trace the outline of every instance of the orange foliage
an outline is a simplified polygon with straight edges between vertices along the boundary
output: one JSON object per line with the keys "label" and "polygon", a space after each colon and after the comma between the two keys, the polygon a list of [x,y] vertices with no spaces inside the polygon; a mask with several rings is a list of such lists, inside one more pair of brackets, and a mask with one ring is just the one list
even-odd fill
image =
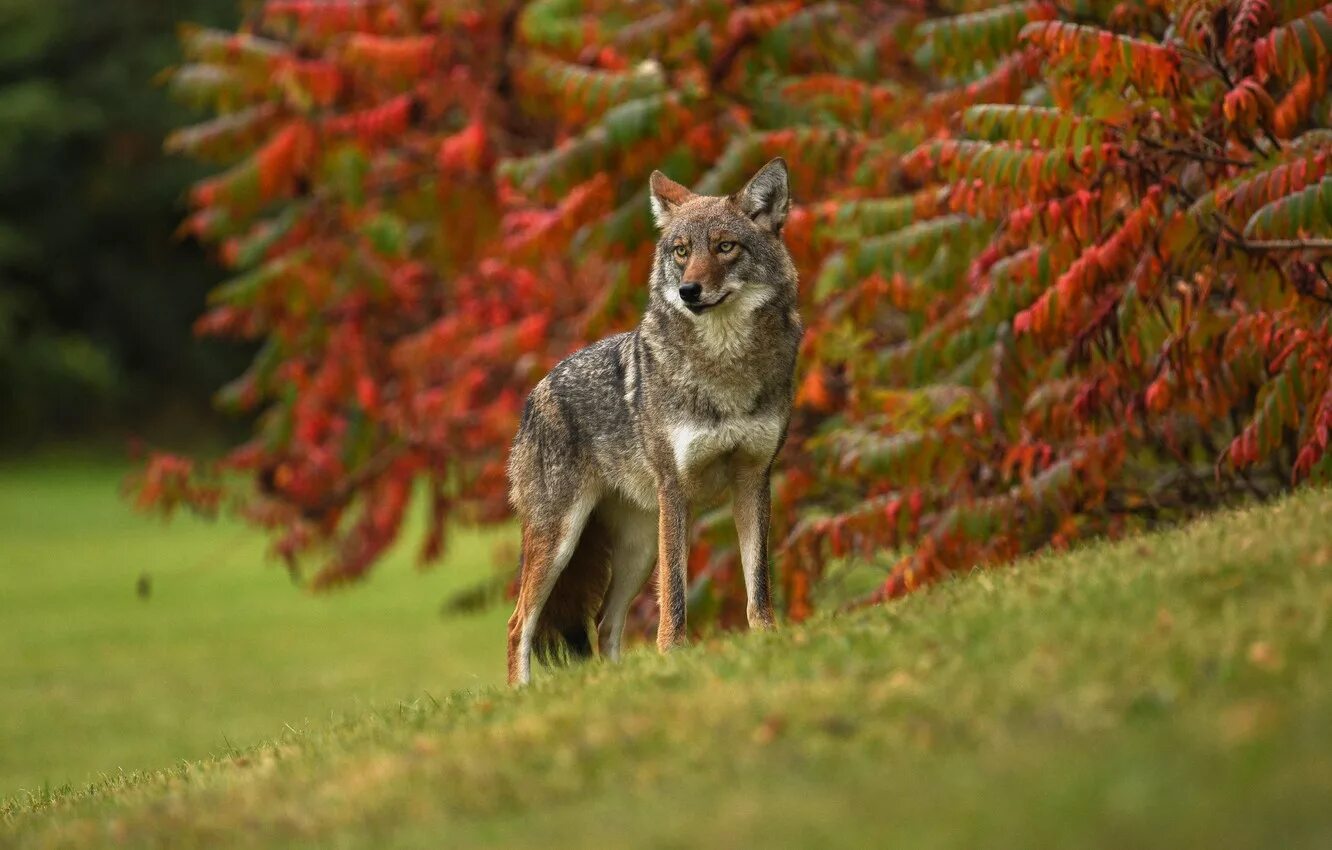
{"label": "orange foliage", "polygon": [[[637,318],[654,238],[644,190],[654,167],[701,191],[725,193],[776,154],[791,162],[796,200],[786,234],[801,272],[807,326],[790,440],[774,488],[774,551],[788,615],[806,617],[829,558],[894,551],[898,560],[873,599],[890,599],[957,569],[1002,562],[1029,550],[1181,516],[1240,494],[1264,493],[1331,473],[1332,372],[1326,242],[1308,239],[1332,231],[1325,97],[1331,53],[1325,12],[1261,0],[1171,4],[1142,0],[1110,4],[738,3],[593,0],[508,4],[269,0],[244,33],[184,30],[187,65],[174,78],[183,95],[210,100],[221,117],[173,136],[174,148],[233,164],[195,186],[183,232],[215,245],[238,276],[218,288],[197,330],[263,341],[251,369],[218,394],[224,406],[257,412],[254,438],[214,465],[154,455],[139,482],[140,503],[216,510],[224,494],[276,536],[275,549],[294,566],[315,549],[327,556],[313,583],[323,586],[360,577],[398,534],[415,484],[430,494],[423,558],[438,558],[451,524],[505,517],[504,457],[526,390],[564,354]],[[744,621],[733,535],[711,515],[701,518],[690,572],[724,623]]]}

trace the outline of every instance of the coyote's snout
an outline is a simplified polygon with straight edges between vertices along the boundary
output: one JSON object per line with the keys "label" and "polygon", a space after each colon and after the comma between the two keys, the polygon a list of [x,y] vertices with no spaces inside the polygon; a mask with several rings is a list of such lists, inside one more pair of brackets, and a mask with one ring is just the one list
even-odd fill
{"label": "coyote's snout", "polygon": [[786,436],[792,398],[792,375],[802,327],[797,310],[797,274],[780,234],[790,207],[786,162],[775,159],[756,173],[742,190],[729,197],[699,196],[655,171],[650,182],[652,212],[661,231],[651,275],[648,309],[637,329],[598,342],[560,362],[530,393],[509,459],[510,498],[522,521],[521,587],[508,630],[508,676],[512,685],[529,681],[532,650],[543,656],[557,651],[617,658],[628,607],[657,563],[660,618],[657,643],[663,651],[684,640],[687,545],[691,510],[731,495],[752,628],[772,625],[767,562],[771,465]]}

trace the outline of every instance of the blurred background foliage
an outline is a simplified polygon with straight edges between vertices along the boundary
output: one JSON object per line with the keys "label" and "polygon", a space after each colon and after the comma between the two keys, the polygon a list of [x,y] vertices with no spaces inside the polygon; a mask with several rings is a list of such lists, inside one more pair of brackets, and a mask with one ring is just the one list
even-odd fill
{"label": "blurred background foliage", "polygon": [[[1261,0],[894,0],[531,0],[264,0],[237,29],[184,28],[171,88],[212,115],[171,135],[169,146],[222,169],[193,185],[185,230],[212,244],[235,275],[212,292],[200,333],[264,343],[248,368],[218,393],[222,405],[255,415],[255,429],[221,458],[156,451],[131,485],[141,506],[215,514],[224,505],[274,534],[274,548],[299,577],[304,555],[323,561],[311,584],[325,588],[362,577],[396,541],[418,488],[429,489],[422,562],[438,559],[452,526],[507,519],[504,458],[529,388],[568,352],[637,320],[656,241],[644,188],[654,167],[706,195],[731,191],[774,155],[789,161],[796,207],[784,232],[802,281],[806,326],[790,437],[774,487],[773,555],[786,614],[800,620],[829,560],[901,553],[874,599],[893,598],[953,571],[1006,562],[1025,552],[1136,530],[1332,475],[1332,140],[1326,107],[1332,71],[1332,15],[1305,3]],[[721,624],[746,621],[738,554],[728,510],[698,516],[690,568],[695,610],[714,609]]]}
{"label": "blurred background foliage", "polygon": [[[774,540],[788,613],[799,620],[828,560],[903,552],[879,596],[894,597],[946,573],[1101,534],[1119,535],[1241,498],[1271,496],[1306,478],[1332,477],[1332,140],[1327,109],[1332,21],[1302,0],[1058,1],[590,0],[267,0],[240,4],[243,21],[211,26],[229,10],[198,5],[84,10],[69,4],[7,6],[0,105],[4,296],[0,377],[12,397],[5,431],[22,441],[91,423],[131,422],[152,443],[182,446],[186,453],[155,452],[130,484],[139,507],[233,510],[273,533],[274,549],[295,573],[306,554],[324,561],[312,583],[323,588],[361,577],[394,543],[422,487],[430,519],[419,549],[426,564],[442,556],[451,526],[508,519],[503,458],[530,386],[570,350],[637,320],[654,244],[644,187],[654,167],[709,195],[729,191],[773,155],[788,158],[797,205],[785,234],[802,277],[807,325],[791,435],[776,486]],[[731,521],[723,510],[700,517],[691,570],[700,600],[719,600],[721,621],[745,620]],[[218,405],[253,417],[222,455],[197,450],[205,429],[162,429],[163,411],[189,409],[228,374]],[[215,278],[188,244],[168,238],[177,215],[234,275],[200,298]],[[254,343],[249,368],[185,337],[192,320],[201,336]],[[207,117],[180,117],[147,82],[159,76]],[[169,126],[169,149],[222,169],[203,176],[159,155]]]}
{"label": "blurred background foliage", "polygon": [[209,411],[208,394],[246,360],[239,348],[194,340],[190,329],[219,273],[195,243],[171,237],[181,217],[185,188],[203,172],[200,165],[161,152],[164,134],[189,119],[188,111],[152,81],[178,54],[175,25],[182,19],[234,26],[241,12],[233,0],[91,3],[68,0],[0,0],[0,450],[13,450],[58,437],[104,437],[136,430],[169,430],[174,438],[192,442]]}

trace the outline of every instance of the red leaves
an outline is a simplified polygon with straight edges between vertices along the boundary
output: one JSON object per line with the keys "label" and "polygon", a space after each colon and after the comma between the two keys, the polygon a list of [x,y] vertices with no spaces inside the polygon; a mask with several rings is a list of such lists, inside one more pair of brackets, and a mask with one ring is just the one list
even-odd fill
{"label": "red leaves", "polygon": [[353,136],[363,143],[369,145],[380,143],[401,135],[409,128],[416,101],[411,95],[402,94],[377,105],[324,119],[322,130],[330,136]]}
{"label": "red leaves", "polygon": [[1241,332],[1257,333],[1259,343],[1269,355],[1265,367],[1272,377],[1261,386],[1256,403],[1256,408],[1250,422],[1230,444],[1227,453],[1231,466],[1237,469],[1251,466],[1286,443],[1288,430],[1302,429],[1308,436],[1299,450],[1305,465],[1301,467],[1299,454],[1292,475],[1296,480],[1307,472],[1326,448],[1326,438],[1318,435],[1326,430],[1326,394],[1313,411],[1307,410],[1313,400],[1309,396],[1315,378],[1326,380],[1332,359],[1332,349],[1325,329],[1313,332],[1291,324],[1296,317],[1290,313],[1263,316],[1242,329],[1233,330],[1227,346],[1236,345]]}
{"label": "red leaves", "polygon": [[772,2],[750,6],[743,6],[730,13],[727,23],[727,35],[733,39],[756,36],[773,29],[800,11],[804,4],[798,0],[779,0],[779,2]]}
{"label": "red leaves", "polygon": [[1050,444],[1042,442],[1021,442],[1011,446],[1005,454],[999,468],[1004,477],[1011,477],[1016,474],[1019,479],[1025,481],[1032,479],[1034,474],[1050,466],[1055,456],[1054,448]]}
{"label": "red leaves", "polygon": [[1292,138],[1309,118],[1315,105],[1327,91],[1327,69],[1321,68],[1317,73],[1299,78],[1282,97],[1273,114],[1273,132],[1280,138]]}
{"label": "red leaves", "polygon": [[920,179],[934,171],[951,180],[970,181],[959,185],[963,192],[977,194],[986,189],[1002,190],[1012,197],[1039,201],[1087,184],[1101,169],[1114,166],[1120,157],[1118,146],[1109,143],[1072,148],[1041,149],[1040,145],[1028,146],[1022,143],[996,144],[967,139],[948,139],[923,145],[910,153],[902,163],[907,173]]}
{"label": "red leaves", "polygon": [[1325,7],[1275,29],[1265,37],[1254,42],[1253,49],[1255,72],[1262,81],[1272,77],[1292,82],[1305,74],[1316,74],[1326,69],[1327,57],[1332,51],[1332,19],[1329,8]]}
{"label": "red leaves", "polygon": [[312,129],[306,123],[297,121],[291,123],[275,134],[270,141],[256,152],[255,159],[259,180],[260,195],[266,199],[291,192],[297,180],[302,177],[312,162],[315,139]]}
{"label": "red leaves", "polygon": [[1030,23],[1022,29],[1022,36],[1045,51],[1051,57],[1069,62],[1089,73],[1092,78],[1102,82],[1131,84],[1144,94],[1177,95],[1181,80],[1181,58],[1172,46],[1151,43],[1093,27],[1056,21]]}
{"label": "red leaves", "polygon": [[262,104],[172,132],[165,141],[163,147],[168,153],[186,153],[202,159],[225,160],[261,142],[264,134],[271,131],[273,125],[280,117],[276,104]]}
{"label": "red leaves", "polygon": [[1239,182],[1232,186],[1219,189],[1217,193],[1217,203],[1237,227],[1243,227],[1254,213],[1266,204],[1318,182],[1328,173],[1329,159],[1327,152],[1319,152],[1291,160]]}
{"label": "red leaves", "polygon": [[341,62],[361,73],[369,74],[382,81],[402,84],[415,82],[418,78],[429,70],[436,57],[436,51],[440,44],[434,36],[427,35],[393,38],[358,32],[348,39],[342,53]]}
{"label": "red leaves", "polygon": [[311,128],[302,121],[293,121],[284,125],[248,159],[222,174],[197,184],[192,193],[192,202],[199,207],[220,205],[231,206],[242,212],[250,212],[263,203],[292,193],[298,181],[311,165],[315,141]]}
{"label": "red leaves", "polygon": [[827,385],[827,381],[824,371],[819,368],[815,367],[808,370],[797,392],[795,400],[796,405],[808,407],[816,411],[825,412],[832,408],[832,395]]}
{"label": "red leaves", "polygon": [[1048,236],[1065,230],[1080,242],[1091,241],[1099,231],[1101,224],[1102,195],[1100,191],[1081,189],[1068,196],[1052,199],[1047,202],[1035,202],[1009,212],[1008,229],[1013,235],[1019,237],[1026,236],[1033,227],[1038,228],[1041,234]]}
{"label": "red leaves", "polygon": [[872,121],[887,120],[899,115],[904,99],[902,90],[896,87],[876,86],[858,79],[831,74],[813,74],[789,80],[782,88],[782,97],[791,103],[810,104],[845,115],[849,119],[861,119],[868,118]]}
{"label": "red leaves", "polygon": [[1235,11],[1226,42],[1226,55],[1232,62],[1241,61],[1246,50],[1252,52],[1252,43],[1257,35],[1271,27],[1274,17],[1271,0],[1240,0],[1238,7]]}
{"label": "red leaves", "polygon": [[281,64],[275,73],[276,79],[301,92],[316,106],[327,107],[335,103],[344,90],[346,81],[343,72],[334,62],[316,59],[314,60],[295,60]]}
{"label": "red leaves", "polygon": [[1040,54],[1035,48],[1016,52],[998,63],[989,73],[979,79],[958,88],[932,92],[924,99],[926,117],[939,116],[935,120],[940,124],[945,123],[939,118],[945,118],[965,107],[974,104],[1016,103],[1026,88],[1041,70]]}
{"label": "red leaves", "polygon": [[1148,410],[1155,414],[1161,414],[1167,411],[1172,401],[1172,391],[1170,386],[1168,374],[1163,374],[1150,384],[1145,394],[1145,402]]}
{"label": "red leaves", "polygon": [[268,21],[288,21],[307,33],[324,36],[336,33],[367,30],[374,26],[371,11],[373,0],[266,0],[263,7],[264,18]]}
{"label": "red leaves", "polygon": [[1317,463],[1327,456],[1332,429],[1332,381],[1318,403],[1311,411],[1307,419],[1306,435],[1304,443],[1300,448],[1292,469],[1292,480],[1297,481],[1309,477]]}
{"label": "red leaves", "polygon": [[604,213],[611,206],[612,196],[609,179],[603,173],[576,187],[553,209],[532,208],[510,211],[504,217],[505,245],[507,250],[522,256],[541,250],[544,246],[564,242],[571,238],[582,223]]}
{"label": "red leaves", "polygon": [[1276,105],[1272,98],[1258,81],[1253,78],[1246,78],[1226,95],[1223,102],[1223,114],[1229,123],[1248,130],[1259,128],[1268,129],[1272,127]]}
{"label": "red leaves", "polygon": [[141,472],[131,477],[127,483],[127,489],[133,493],[136,507],[141,510],[156,510],[168,516],[182,503],[209,515],[215,514],[219,506],[222,490],[216,483],[200,482],[196,464],[192,460],[168,453],[155,452],[150,455]]}
{"label": "red leaves", "polygon": [[[842,557],[852,554],[871,557],[878,549],[897,546],[919,534],[927,516],[926,497],[921,490],[913,488],[862,502],[846,512],[813,520],[802,520],[783,544],[783,550],[801,552],[801,557],[811,562],[818,562],[828,557]],[[816,572],[823,571],[820,563]]]}
{"label": "red leaves", "polygon": [[[527,390],[558,358],[638,317],[655,237],[643,192],[652,168],[713,194],[732,192],[768,157],[786,157],[796,201],[784,232],[801,274],[807,337],[774,507],[778,573],[791,617],[807,615],[828,558],[902,553],[876,598],[891,598],[947,574],[1216,503],[1234,490],[1237,467],[1262,489],[1275,458],[1296,477],[1324,475],[1332,412],[1322,251],[1297,243],[1251,251],[1246,238],[1300,239],[1329,231],[1326,137],[1298,132],[1319,120],[1328,74],[1322,17],[1279,26],[1264,0],[1242,0],[1228,19],[1136,1],[1080,7],[1076,26],[1066,4],[1010,3],[950,18],[901,4],[709,3],[535,4],[508,21],[502,4],[270,0],[247,35],[190,29],[183,37],[193,65],[173,77],[180,91],[226,116],[175,136],[176,147],[235,163],[197,186],[183,231],[212,244],[243,274],[218,288],[196,330],[262,341],[252,366],[219,394],[221,404],[258,412],[255,439],[229,456],[245,515],[276,532],[282,557],[332,551],[318,586],[362,576],[399,532],[415,479],[433,484],[426,556],[439,553],[450,521],[494,521],[505,516],[504,454]],[[143,481],[147,503],[216,505],[222,491],[208,468],[154,459]],[[712,581],[727,617],[739,610],[736,548],[725,522],[707,525],[692,568]],[[1214,488],[1178,483],[1229,443]],[[1235,73],[1233,90],[1218,89],[1216,66]]]}
{"label": "red leaves", "polygon": [[464,176],[477,176],[488,171],[493,162],[493,156],[487,141],[487,135],[484,123],[478,120],[474,120],[461,130],[443,139],[440,144],[437,156],[438,167],[442,173]]}
{"label": "red leaves", "polygon": [[[498,243],[500,210],[491,173],[496,159],[489,105],[501,45],[486,16],[449,22],[470,28],[464,39],[476,68],[445,67],[461,37],[407,32],[418,23],[395,4],[270,2],[264,11],[273,39],[189,31],[188,47],[195,56],[236,71],[217,77],[218,108],[229,111],[238,102],[267,119],[260,133],[238,134],[236,118],[225,128],[253,149],[236,166],[197,185],[188,230],[203,239],[221,240],[225,260],[251,270],[218,289],[197,331],[265,339],[250,369],[219,394],[221,404],[262,411],[256,440],[231,455],[229,466],[253,476],[240,508],[251,520],[281,532],[274,549],[293,565],[302,554],[321,545],[334,553],[314,585],[332,585],[362,575],[397,536],[414,480],[428,465],[452,487],[477,487],[437,510],[428,555],[441,550],[444,519],[459,509],[472,518],[497,519],[504,514],[503,453],[532,371],[570,349],[567,311],[559,313],[530,270],[497,264],[476,269],[471,258],[506,255]],[[200,469],[153,463],[144,498],[205,508],[211,490],[199,488]],[[589,302],[584,282],[560,281],[559,292],[573,304]],[[440,125],[461,107],[480,117],[450,134]],[[556,265],[543,271],[549,284],[565,272]],[[197,132],[192,150],[213,144]]]}
{"label": "red leaves", "polygon": [[1139,252],[1159,222],[1162,189],[1154,185],[1142,199],[1138,207],[1130,212],[1109,238],[1100,244],[1089,246],[1035,303],[1015,317],[1013,327],[1018,334],[1031,333],[1039,336],[1068,335],[1075,331],[1081,310],[1105,279],[1122,272],[1137,261]]}

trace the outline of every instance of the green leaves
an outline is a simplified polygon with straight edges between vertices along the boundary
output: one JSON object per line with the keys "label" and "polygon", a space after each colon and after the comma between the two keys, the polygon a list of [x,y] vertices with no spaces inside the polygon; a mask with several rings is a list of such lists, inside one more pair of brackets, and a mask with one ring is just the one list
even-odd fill
{"label": "green leaves", "polygon": [[299,204],[294,204],[282,210],[273,220],[261,222],[242,238],[233,241],[228,262],[232,267],[240,269],[252,268],[265,260],[270,250],[291,232],[296,223],[306,211],[306,206]]}
{"label": "green leaves", "polygon": [[530,109],[537,113],[555,112],[586,120],[600,116],[613,107],[635,99],[662,92],[665,85],[661,65],[651,60],[630,71],[606,71],[566,62],[536,54],[519,68],[518,80]]}
{"label": "green leaves", "polygon": [[[865,239],[850,245],[828,260],[816,286],[816,296],[825,297],[831,292],[873,274],[888,277],[900,272],[936,269],[943,263],[951,267],[964,264],[988,239],[995,229],[992,223],[963,216],[947,216],[914,224],[884,236]],[[937,277],[938,285],[945,286],[957,282]]]}
{"label": "green leaves", "polygon": [[841,241],[884,234],[901,229],[913,223],[933,218],[946,211],[947,189],[925,189],[916,194],[885,198],[874,198],[827,204],[821,213],[823,233],[829,238]]}
{"label": "green leaves", "polygon": [[248,69],[259,70],[268,70],[276,60],[290,55],[290,48],[282,42],[248,33],[235,33],[187,24],[180,27],[179,40],[183,54],[191,60],[238,66]]}
{"label": "green leaves", "polygon": [[1277,28],[1254,44],[1254,56],[1256,69],[1261,76],[1291,81],[1304,74],[1314,72],[1328,64],[1328,57],[1332,49],[1332,21],[1325,10],[1318,10]]}
{"label": "green leaves", "polygon": [[611,109],[596,123],[579,135],[549,151],[522,158],[506,160],[501,166],[500,172],[529,192],[553,199],[560,193],[610,167],[629,149],[644,142],[668,143],[681,123],[679,113],[685,98],[675,93],[662,93],[637,99]]}
{"label": "green leaves", "polygon": [[405,256],[408,239],[408,225],[399,215],[385,210],[366,220],[361,226],[361,232],[374,248],[382,254],[390,256]]}
{"label": "green leaves", "polygon": [[1182,82],[1180,56],[1173,46],[1157,44],[1097,27],[1058,21],[1044,21],[1028,24],[1021,32],[1022,38],[1041,48],[1051,58],[1065,62],[1069,71],[1085,73],[1091,79],[1117,88],[1132,84],[1142,95],[1176,95]]}
{"label": "green leaves", "polygon": [[1116,155],[1114,147],[1089,145],[1078,150],[1069,148],[1048,150],[1026,148],[1008,144],[968,140],[943,140],[920,146],[905,158],[905,167],[916,174],[937,173],[951,181],[980,181],[983,186],[997,186],[1021,190],[1021,194],[1033,199],[1080,186],[1100,167],[1113,163]]}
{"label": "green leaves", "polygon": [[[225,74],[197,81],[204,96],[237,97],[242,111],[176,135],[172,147],[214,157],[252,146],[255,154],[197,189],[192,233],[231,234],[261,214],[265,222],[223,245],[230,262],[255,270],[221,288],[208,328],[270,332],[289,342],[264,398],[279,399],[291,440],[264,461],[292,469],[285,505],[335,525],[348,500],[381,494],[311,460],[328,456],[359,467],[388,450],[403,452],[395,489],[426,467],[457,482],[457,500],[487,518],[503,513],[502,456],[528,387],[569,350],[637,321],[656,245],[645,188],[654,167],[705,195],[726,196],[775,155],[788,162],[794,203],[782,234],[800,274],[805,333],[786,479],[775,502],[785,594],[797,615],[822,551],[916,546],[882,593],[888,597],[946,572],[1138,521],[1119,506],[1152,504],[1166,520],[1222,498],[1228,485],[1180,487],[1176,470],[1211,459],[1258,406],[1288,408],[1295,382],[1323,385],[1331,364],[1322,255],[1297,242],[1251,252],[1240,237],[1297,239],[1332,228],[1326,133],[1283,138],[1327,118],[1323,13],[1273,32],[1254,60],[1244,45],[1301,3],[1173,6],[1145,0],[1007,3],[959,0],[934,5],[642,0],[535,0],[510,17],[496,4],[387,6],[334,33],[292,6],[275,48],[261,24],[253,37],[192,33],[189,51]],[[344,550],[356,553],[335,575],[358,575],[397,529],[396,507]],[[1284,414],[1258,430],[1257,455],[1283,457],[1292,420]],[[734,566],[734,542],[716,537],[695,573],[721,576]]]}
{"label": "green leaves", "polygon": [[190,63],[171,70],[162,75],[174,96],[196,108],[215,105],[220,108],[229,108],[233,103],[240,102],[247,78],[242,70],[209,63]]}
{"label": "green leaves", "polygon": [[963,72],[969,71],[973,66],[990,62],[1012,51],[1024,26],[1031,21],[1047,20],[1055,17],[1056,11],[1052,2],[1023,2],[1007,4],[984,10],[926,21],[915,32],[921,43],[914,57],[919,65]]}
{"label": "green leaves", "polygon": [[213,161],[223,161],[235,158],[254,147],[277,122],[280,109],[274,104],[260,104],[224,114],[205,122],[173,131],[164,141],[164,148],[168,153],[185,154]]}
{"label": "green leaves", "polygon": [[1332,236],[1332,177],[1325,177],[1316,184],[1292,194],[1284,196],[1261,207],[1249,219],[1244,229],[1244,235],[1249,238],[1268,239],[1285,238],[1296,239],[1315,235]]}
{"label": "green leaves", "polygon": [[1102,143],[1104,129],[1096,121],[1050,107],[991,104],[969,106],[962,114],[962,126],[969,135],[984,141],[997,142],[1003,141],[1035,143],[1045,147],[1061,147],[1078,149]]}

